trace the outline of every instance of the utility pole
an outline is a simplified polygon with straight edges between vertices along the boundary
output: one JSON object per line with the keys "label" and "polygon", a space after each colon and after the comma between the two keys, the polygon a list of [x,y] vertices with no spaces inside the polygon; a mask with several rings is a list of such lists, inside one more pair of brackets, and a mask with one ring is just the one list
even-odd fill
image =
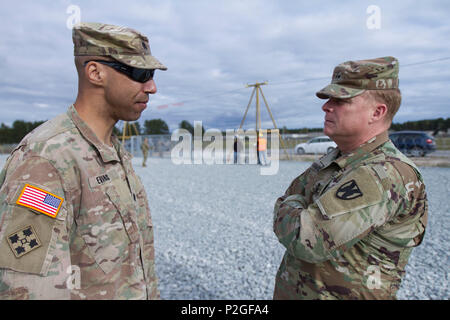
{"label": "utility pole", "polygon": [[[256,132],[258,136],[260,129],[261,131],[261,114],[260,105],[259,92],[262,97],[268,112],[272,120],[275,129],[279,132],[272,113],[266,100],[261,88],[262,85],[266,85],[269,83],[266,81],[261,83],[257,82],[254,84],[247,84],[246,87],[254,87],[248,104],[239,128],[240,130],[243,125],[249,109],[254,95],[256,94]],[[289,156],[286,150],[281,134],[279,134],[280,141],[284,151],[289,160]]]}

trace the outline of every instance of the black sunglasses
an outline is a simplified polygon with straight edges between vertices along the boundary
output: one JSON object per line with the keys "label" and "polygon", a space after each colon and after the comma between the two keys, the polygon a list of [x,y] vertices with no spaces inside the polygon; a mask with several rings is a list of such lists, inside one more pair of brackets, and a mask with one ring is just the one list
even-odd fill
{"label": "black sunglasses", "polygon": [[152,79],[154,75],[155,69],[145,69],[132,67],[119,62],[112,61],[98,60],[89,60],[84,63],[85,66],[89,62],[94,61],[111,67],[119,72],[123,73],[131,79],[140,83],[144,83]]}

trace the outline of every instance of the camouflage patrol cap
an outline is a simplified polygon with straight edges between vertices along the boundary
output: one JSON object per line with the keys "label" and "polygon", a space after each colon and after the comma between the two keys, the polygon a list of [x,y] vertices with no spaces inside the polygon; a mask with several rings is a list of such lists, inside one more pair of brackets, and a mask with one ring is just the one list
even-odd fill
{"label": "camouflage patrol cap", "polygon": [[331,83],[321,90],[316,93],[317,97],[322,99],[335,98],[345,99],[354,97],[363,93],[367,90],[376,90],[393,89],[398,88],[398,78],[399,64],[397,59],[388,55],[387,57],[356,61],[349,61],[339,64],[334,70]]}
{"label": "camouflage patrol cap", "polygon": [[129,28],[106,24],[96,23],[79,23],[73,27],[72,35],[74,46],[74,56],[108,56],[129,66],[146,69],[154,69],[167,70],[167,68],[154,57],[151,54],[148,38],[135,30]]}

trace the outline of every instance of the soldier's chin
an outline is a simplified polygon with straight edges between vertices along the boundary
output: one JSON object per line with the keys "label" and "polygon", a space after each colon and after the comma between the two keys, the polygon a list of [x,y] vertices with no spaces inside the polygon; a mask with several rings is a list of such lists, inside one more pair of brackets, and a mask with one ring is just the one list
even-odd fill
{"label": "soldier's chin", "polygon": [[143,111],[147,108],[147,104],[145,103],[136,103],[134,109],[133,107],[133,112],[136,118],[135,120],[139,119]]}
{"label": "soldier's chin", "polygon": [[324,129],[323,131],[325,135],[330,136],[331,133],[332,135],[332,130],[326,125],[325,124]]}
{"label": "soldier's chin", "polygon": [[140,106],[142,107],[137,108],[133,108],[132,112],[128,115],[132,120],[126,120],[129,121],[133,121],[138,120],[141,116],[142,112],[146,109],[146,105],[145,107]]}
{"label": "soldier's chin", "polygon": [[140,112],[134,112],[133,114],[129,114],[123,117],[121,120],[130,122],[131,121],[135,121],[139,119],[141,115],[142,111]]}

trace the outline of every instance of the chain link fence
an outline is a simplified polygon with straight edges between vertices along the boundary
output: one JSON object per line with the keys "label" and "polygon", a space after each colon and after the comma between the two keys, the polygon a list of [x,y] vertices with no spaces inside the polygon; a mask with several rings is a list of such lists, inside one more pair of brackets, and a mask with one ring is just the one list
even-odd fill
{"label": "chain link fence", "polygon": [[[146,135],[134,136],[124,141],[125,147],[135,157],[143,157],[142,152],[140,147],[144,138],[148,138],[150,148],[148,156],[153,157],[170,158],[172,149],[180,141],[172,141],[170,133],[165,135]],[[284,149],[289,156],[295,156],[295,146],[301,143],[307,142],[310,139],[324,134],[320,132],[314,132],[306,134],[282,134],[283,144],[279,143],[279,153],[281,159],[285,154]],[[450,137],[436,137],[436,145],[438,150],[450,150]],[[0,154],[8,154],[13,151],[17,144],[0,144]],[[226,143],[226,136],[223,136],[223,145],[225,151]],[[204,148],[212,142],[202,142]],[[247,153],[250,148],[247,141],[246,146]],[[268,149],[270,149],[270,139],[268,139]]]}
{"label": "chain link fence", "polygon": [[148,139],[148,143],[150,147],[148,154],[149,157],[157,157],[166,158],[170,157],[171,151],[173,147],[178,142],[174,141],[171,141],[171,135],[147,135],[133,136],[129,139],[125,140],[124,147],[135,157],[143,157],[141,145],[145,137]]}
{"label": "chain link fence", "polygon": [[[148,153],[148,157],[170,158],[174,147],[182,141],[175,138],[172,142],[172,135],[141,135],[139,136],[132,136],[124,142],[125,148],[135,157],[143,157],[141,148],[144,138],[147,138],[150,148]],[[234,139],[235,135],[221,135],[207,141],[202,137],[195,138],[191,137],[189,142],[191,157],[194,158],[194,144],[201,145],[203,151],[209,145],[217,139],[222,139],[221,144],[223,147],[223,161],[227,162],[233,157],[234,147]],[[319,132],[315,132],[310,134],[281,134],[283,142],[278,141],[279,155],[281,159],[285,158],[287,154],[290,157],[295,156],[295,146],[323,133]],[[239,157],[243,157],[242,163],[248,163],[256,154],[256,135],[253,137],[246,134],[245,138],[241,140],[242,142],[238,151]],[[269,133],[267,137],[267,148],[268,156],[271,156],[272,140]]]}

